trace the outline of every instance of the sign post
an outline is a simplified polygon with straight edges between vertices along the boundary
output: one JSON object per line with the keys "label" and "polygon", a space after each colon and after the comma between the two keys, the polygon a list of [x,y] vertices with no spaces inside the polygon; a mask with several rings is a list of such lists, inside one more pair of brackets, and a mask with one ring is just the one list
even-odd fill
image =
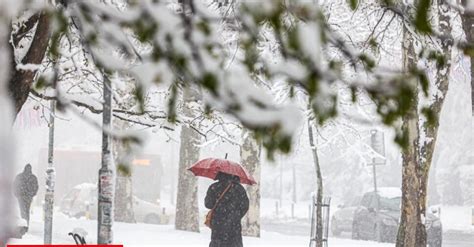
{"label": "sign post", "polygon": [[[384,133],[375,129],[370,130],[371,136],[371,142],[370,144],[373,150],[382,157],[376,157],[372,158],[372,162],[368,165],[372,165],[373,171],[373,176],[374,190],[376,197],[377,202],[376,203],[375,214],[378,215],[380,207],[379,204],[379,199],[377,187],[377,178],[376,167],[379,165],[386,165],[385,152],[384,137]],[[380,231],[375,234],[380,235]],[[377,231],[379,231],[379,228],[377,228]]]}
{"label": "sign post", "polygon": [[[371,142],[370,144],[373,150],[378,154],[385,157],[384,133],[375,129],[372,129],[370,133],[371,133]],[[373,174],[374,192],[377,192],[377,185],[376,166],[379,165],[385,165],[386,162],[385,158],[375,157],[372,160],[371,164],[368,164],[373,166]]]}

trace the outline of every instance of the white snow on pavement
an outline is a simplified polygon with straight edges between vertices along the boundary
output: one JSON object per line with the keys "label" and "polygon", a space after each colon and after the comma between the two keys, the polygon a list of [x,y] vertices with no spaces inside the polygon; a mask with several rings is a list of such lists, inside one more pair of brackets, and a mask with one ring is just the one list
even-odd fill
{"label": "white snow on pavement", "polygon": [[[113,227],[114,233],[114,243],[121,244],[127,246],[184,246],[207,247],[210,240],[210,230],[202,226],[200,233],[187,232],[175,230],[173,225],[157,225],[120,223],[116,222]],[[92,220],[70,218],[56,211],[55,213],[53,232],[53,244],[74,244],[73,238],[67,235],[76,228],[81,228],[87,231],[86,242],[90,244],[96,242],[96,221]],[[309,237],[297,236],[290,236],[272,232],[262,231],[262,238],[244,237],[244,246],[248,247],[257,246],[308,246],[309,242]],[[43,244],[43,222],[39,213],[32,215],[30,230],[22,239],[12,239],[10,243],[17,244]],[[347,239],[329,238],[330,246],[341,247],[355,246],[368,247],[374,247],[393,246],[393,244],[384,244],[367,241],[358,241]],[[35,211],[40,212],[40,210]]]}

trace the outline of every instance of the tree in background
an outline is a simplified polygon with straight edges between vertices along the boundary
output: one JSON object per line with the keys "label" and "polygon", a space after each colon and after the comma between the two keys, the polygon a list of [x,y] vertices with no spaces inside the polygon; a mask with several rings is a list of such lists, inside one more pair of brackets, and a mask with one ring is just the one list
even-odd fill
{"label": "tree in background", "polygon": [[[133,198],[132,175],[133,150],[132,151],[129,143],[116,139],[114,142],[114,161],[116,165],[116,172],[115,193],[114,204],[115,202],[114,214],[115,220],[121,222],[133,223],[135,220],[133,208]],[[116,120],[114,123],[114,129],[120,131],[124,131],[131,127],[129,123],[122,120]]]}
{"label": "tree in background", "polygon": [[[198,193],[197,178],[191,172],[187,170],[190,166],[199,160],[200,154],[201,135],[192,128],[196,128],[191,121],[190,125],[182,125],[180,136],[179,168],[178,177],[178,186],[176,207],[175,228],[181,230],[199,232],[199,220]],[[200,98],[200,93],[195,87],[183,89],[183,102],[182,113],[183,117],[191,119],[197,119],[197,114],[196,107],[200,108],[198,102]]]}
{"label": "tree in background", "polygon": [[242,232],[244,236],[260,237],[260,201],[261,197],[260,193],[261,169],[261,146],[252,134],[252,133],[247,130],[242,130],[242,143],[240,149],[241,164],[255,179],[257,183],[251,186],[246,186],[246,190],[249,198],[249,210],[242,220]]}
{"label": "tree in background", "polygon": [[453,205],[462,206],[464,201],[463,199],[463,195],[461,187],[461,181],[459,173],[460,172],[456,170],[446,176],[446,181],[443,181],[445,185],[444,187],[443,185],[442,198],[442,203],[445,205]]}
{"label": "tree in background", "polygon": [[318,148],[316,143],[315,143],[313,131],[313,123],[308,116],[308,132],[309,142],[312,153],[316,176],[316,182],[317,186],[316,191],[316,247],[323,247],[323,223],[322,212],[323,194],[324,192],[323,188],[323,184],[320,161],[318,154]]}

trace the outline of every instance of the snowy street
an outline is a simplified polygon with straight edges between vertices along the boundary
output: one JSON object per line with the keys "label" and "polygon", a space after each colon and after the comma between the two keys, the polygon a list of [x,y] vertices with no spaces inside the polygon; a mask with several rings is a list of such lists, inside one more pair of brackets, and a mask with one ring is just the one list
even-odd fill
{"label": "snowy street", "polygon": [[[190,246],[203,247],[208,246],[210,235],[210,231],[204,226],[200,226],[201,233],[194,233],[174,230],[174,225],[129,224],[116,222],[114,225],[114,243],[123,244],[126,246],[145,246],[149,245],[158,246]],[[309,236],[310,224],[297,224],[289,222],[282,224],[273,223],[264,220],[262,223],[262,234],[261,238],[244,237],[244,246],[308,246]],[[53,243],[60,244],[74,244],[72,237],[67,234],[77,228],[83,229],[87,232],[86,239],[87,243],[93,243],[96,239],[96,221],[92,220],[70,218],[59,212],[55,212],[53,235]],[[31,229],[22,239],[13,239],[10,243],[33,244],[43,244],[43,223],[40,218],[40,213],[32,214]],[[444,234],[443,247],[472,247],[474,242],[474,233],[464,233],[452,230]],[[346,233],[338,237],[329,237],[329,246],[352,247],[372,247],[394,246],[394,244],[384,244],[371,241],[356,241],[350,239],[350,233]],[[39,208],[35,210],[38,212]]]}
{"label": "snowy street", "polygon": [[[201,233],[193,233],[174,230],[174,225],[160,225],[138,224],[114,223],[114,243],[123,244],[128,247],[135,246],[183,246],[208,247],[210,239],[210,231],[201,225]],[[58,244],[74,244],[73,238],[67,235],[75,228],[81,228],[87,231],[86,242],[93,243],[96,239],[96,221],[92,220],[78,219],[73,219],[59,213],[57,213],[54,218],[53,239],[53,243]],[[308,246],[310,237],[298,235],[287,235],[263,230],[261,238],[244,237],[244,245],[256,247],[275,246]],[[43,223],[37,214],[32,218],[30,231],[21,239],[13,239],[10,243],[25,244],[43,244]],[[375,247],[392,246],[392,244],[383,244],[366,241],[357,241],[345,239],[330,238],[330,246],[341,247]]]}

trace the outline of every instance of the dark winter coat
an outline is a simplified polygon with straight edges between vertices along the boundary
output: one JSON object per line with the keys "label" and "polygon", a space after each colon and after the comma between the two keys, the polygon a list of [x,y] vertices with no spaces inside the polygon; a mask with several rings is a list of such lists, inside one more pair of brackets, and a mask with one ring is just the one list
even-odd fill
{"label": "dark winter coat", "polygon": [[247,213],[249,206],[249,200],[245,190],[236,177],[221,174],[217,178],[219,181],[211,185],[208,190],[205,200],[205,205],[208,209],[212,209],[220,195],[231,182],[233,184],[221,200],[215,209],[211,223],[212,231],[210,247],[218,247],[222,246],[229,247],[238,247],[242,246],[242,237],[241,233],[242,229],[241,222],[242,217]]}
{"label": "dark winter coat", "polygon": [[14,182],[14,193],[18,200],[20,208],[22,218],[23,218],[29,221],[29,212],[31,204],[33,198],[37,193],[38,189],[38,185],[37,176],[33,175],[31,169],[31,165],[25,165],[24,171],[16,176]]}

